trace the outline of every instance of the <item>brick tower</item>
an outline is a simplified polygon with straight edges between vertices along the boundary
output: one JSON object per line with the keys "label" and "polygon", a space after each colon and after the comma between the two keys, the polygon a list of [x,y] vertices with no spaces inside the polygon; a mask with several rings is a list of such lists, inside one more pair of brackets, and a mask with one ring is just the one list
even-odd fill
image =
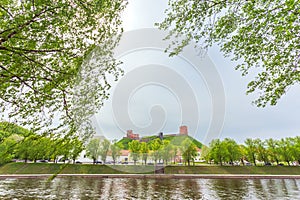
{"label": "brick tower", "polygon": [[179,134],[182,135],[188,135],[188,131],[187,126],[183,125],[184,126],[180,126],[179,129]]}

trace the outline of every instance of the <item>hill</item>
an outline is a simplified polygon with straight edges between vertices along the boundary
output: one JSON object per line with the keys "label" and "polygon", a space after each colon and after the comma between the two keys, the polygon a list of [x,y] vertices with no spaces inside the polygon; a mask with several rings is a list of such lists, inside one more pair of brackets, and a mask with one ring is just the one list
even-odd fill
{"label": "hill", "polygon": [[30,133],[30,131],[29,130],[17,125],[13,123],[7,122],[0,122],[0,142],[2,142],[4,138],[6,138],[14,134],[21,135],[19,136],[24,136],[24,137],[29,135]]}
{"label": "hill", "polygon": [[122,146],[123,149],[128,150],[129,148],[128,143],[132,141],[132,139],[128,138],[123,138],[116,143],[121,146]]}
{"label": "hill", "polygon": [[[163,140],[167,140],[171,143],[176,146],[180,146],[182,141],[183,141],[187,138],[189,138],[197,147],[201,149],[203,145],[202,144],[202,143],[190,136],[186,135],[175,135],[177,136],[171,135],[164,135],[163,138]],[[128,143],[132,141],[132,139],[128,138],[124,138],[119,141],[118,140],[118,144],[121,144],[123,147],[123,149],[128,150]],[[143,137],[141,141],[144,141],[148,143],[149,144],[155,139],[159,137],[157,136],[145,136],[147,137]]]}

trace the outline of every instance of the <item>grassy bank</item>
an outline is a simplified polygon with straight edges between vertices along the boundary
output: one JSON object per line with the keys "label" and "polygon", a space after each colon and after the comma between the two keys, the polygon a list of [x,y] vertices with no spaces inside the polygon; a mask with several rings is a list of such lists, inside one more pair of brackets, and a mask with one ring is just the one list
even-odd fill
{"label": "grassy bank", "polygon": [[300,167],[298,166],[193,166],[189,167],[181,166],[170,166],[165,168],[165,173],[168,174],[250,174],[271,175],[300,175]]}
{"label": "grassy bank", "polygon": [[58,173],[63,174],[129,174],[134,173],[136,174],[148,172],[152,172],[154,168],[153,166],[127,165],[119,165],[113,166],[103,165],[81,164],[65,164],[43,163],[9,163],[0,167],[0,174],[54,174]]}
{"label": "grassy bank", "polygon": [[[128,165],[118,165],[114,166],[104,165],[78,164],[75,165],[71,164],[66,165],[62,164],[44,163],[8,163],[0,167],[0,174],[58,174],[56,173],[65,174],[135,174],[146,173],[151,174],[154,170],[154,166]],[[185,166],[166,166],[165,169],[165,174],[249,174],[272,175],[300,175],[300,167],[292,166],[291,167],[285,166],[261,166],[259,167],[251,166],[193,166],[189,167]]]}

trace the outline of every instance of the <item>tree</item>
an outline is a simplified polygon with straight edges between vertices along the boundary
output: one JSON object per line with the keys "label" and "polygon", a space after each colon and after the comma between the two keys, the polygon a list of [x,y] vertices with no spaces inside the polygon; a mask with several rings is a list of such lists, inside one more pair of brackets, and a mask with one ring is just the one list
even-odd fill
{"label": "tree", "polygon": [[71,138],[70,145],[70,157],[73,161],[73,165],[75,163],[77,158],[78,158],[80,154],[84,149],[84,147],[82,141],[77,137],[72,139]]}
{"label": "tree", "polygon": [[278,144],[279,148],[279,154],[282,160],[288,163],[289,167],[290,165],[290,163],[293,158],[292,155],[292,151],[291,140],[288,138],[283,139],[279,140]]}
{"label": "tree", "polygon": [[242,75],[246,75],[253,68],[260,68],[255,79],[248,84],[248,94],[258,90],[263,94],[258,99],[254,101],[258,106],[264,106],[268,104],[275,105],[280,97],[294,84],[299,83],[300,59],[299,35],[300,23],[300,6],[299,2],[294,0],[280,1],[267,0],[261,1],[235,0],[188,1],[184,0],[169,0],[170,8],[166,11],[167,16],[163,22],[157,25],[162,29],[170,31],[167,38],[172,40],[171,45],[166,49],[171,51],[171,55],[178,54],[187,45],[192,41],[196,42],[198,47],[206,49],[214,43],[218,43],[226,56],[231,56],[233,60],[238,60],[240,61],[236,68],[242,71]]}
{"label": "tree", "polygon": [[14,158],[14,148],[13,148],[17,143],[18,141],[15,136],[17,135],[11,135],[8,137],[4,138],[0,144],[0,164],[2,164],[6,163],[10,161]]}
{"label": "tree", "polygon": [[18,145],[23,141],[25,137],[27,137],[31,134],[32,134],[29,130],[21,127],[13,123],[7,122],[0,122],[0,163],[3,163],[8,162],[13,158],[17,158],[17,154],[16,150]]}
{"label": "tree", "polygon": [[243,161],[248,160],[247,157],[247,149],[245,145],[241,144],[240,143],[239,148],[241,153],[241,157],[240,160],[243,166],[245,165],[245,162]]}
{"label": "tree", "polygon": [[[44,143],[41,138],[42,138],[41,136],[34,134],[31,135],[25,138],[17,145],[16,152],[19,158],[24,159],[26,163],[28,161],[26,160],[31,160],[35,162],[42,157],[45,152],[45,150],[41,148],[41,143],[45,144]],[[46,148],[44,147],[42,147],[42,148]]]}
{"label": "tree", "polygon": [[2,139],[11,135],[14,134],[20,135],[25,137],[26,136],[30,135],[32,133],[29,130],[22,127],[16,124],[9,122],[7,122],[3,121],[5,122],[0,122],[0,141],[1,143]]}
{"label": "tree", "polygon": [[259,139],[256,140],[257,150],[257,156],[258,160],[262,161],[266,164],[268,161],[268,152],[265,146],[265,142]]}
{"label": "tree", "polygon": [[179,151],[178,152],[179,148],[178,147],[172,144],[171,145],[171,152],[173,159],[173,164],[177,163],[176,162],[176,158]]}
{"label": "tree", "polygon": [[206,161],[207,163],[211,163],[212,157],[211,159],[210,152],[210,148],[208,146],[204,145],[203,144],[201,151],[201,159],[207,160]]}
{"label": "tree", "polygon": [[100,155],[100,139],[98,138],[97,138],[90,140],[91,141],[87,144],[86,149],[88,158],[89,156],[92,160],[93,158],[93,164],[95,164],[98,159],[98,158]]}
{"label": "tree", "polygon": [[220,139],[213,139],[209,145],[210,150],[209,155],[210,159],[215,160],[213,161],[217,164],[220,164],[222,167],[224,160],[225,162],[226,155],[228,154],[224,144]]}
{"label": "tree", "polygon": [[270,160],[274,162],[274,160],[277,164],[278,166],[279,162],[279,156],[278,141],[271,138],[266,140],[268,155],[269,153]]}
{"label": "tree", "polygon": [[[29,124],[35,129],[53,126],[57,134],[63,131],[69,134],[81,133],[82,137],[89,136],[92,131],[89,118],[101,106],[108,95],[107,90],[110,86],[105,76],[109,74],[116,78],[123,72],[117,67],[118,63],[113,57],[112,51],[118,42],[122,31],[120,27],[121,22],[120,15],[126,3],[121,0],[102,0],[76,1],[51,0],[47,1],[1,1],[0,10],[1,21],[0,26],[0,107],[9,114],[10,118]],[[58,116],[59,124],[51,122],[54,116]]]}
{"label": "tree", "polygon": [[117,143],[117,141],[113,141],[113,144],[110,145],[111,157],[112,155],[113,163],[115,164],[117,159],[121,154],[121,152],[120,152],[123,147],[122,148],[122,144]]}
{"label": "tree", "polygon": [[157,159],[158,161],[160,154],[159,156],[160,152],[158,151],[160,151],[162,144],[160,139],[158,138],[157,138],[153,140],[150,145],[151,146],[152,154],[153,159],[155,163],[156,166],[157,163]]}
{"label": "tree", "polygon": [[254,163],[255,167],[256,165],[257,149],[257,143],[255,139],[253,139],[247,138],[245,141],[245,146],[246,144],[245,148],[247,157],[249,161]]}
{"label": "tree", "polygon": [[134,162],[134,164],[135,166],[138,159],[139,159],[140,153],[140,142],[136,140],[132,140],[129,144],[128,142],[130,152],[132,153],[130,154]]}
{"label": "tree", "polygon": [[161,150],[161,154],[163,161],[165,165],[168,165],[168,161],[172,159],[173,155],[172,157],[173,153],[172,155],[172,144],[171,146],[170,141],[166,140],[163,140],[163,144]]}
{"label": "tree", "polygon": [[51,143],[49,144],[50,148],[50,158],[54,160],[52,161],[55,163],[57,163],[59,156],[63,155],[64,149],[62,145],[64,140],[63,138],[53,138],[51,134],[50,139],[51,137]]}
{"label": "tree", "polygon": [[142,155],[142,161],[143,159],[145,166],[147,163],[147,161],[149,150],[148,144],[145,142],[141,142],[140,147],[140,152]]}
{"label": "tree", "polygon": [[36,148],[37,153],[36,155],[36,159],[48,160],[51,156],[50,154],[51,152],[51,142],[52,142],[49,137],[42,136],[38,136],[36,141],[35,139],[34,143]]}
{"label": "tree", "polygon": [[291,141],[292,143],[292,155],[295,160],[299,162],[297,163],[300,164],[300,136],[297,136],[294,138],[289,139],[293,141]]}
{"label": "tree", "polygon": [[184,139],[181,145],[181,154],[183,158],[188,164],[188,166],[190,166],[190,162],[193,161],[194,161],[194,159],[197,155],[197,149],[195,144],[188,138]]}
{"label": "tree", "polygon": [[235,160],[236,161],[239,160],[241,157],[241,151],[239,146],[234,140],[229,138],[225,138],[222,142],[222,144],[226,150],[224,153],[226,153],[225,156],[225,160],[230,161],[228,162],[232,164],[230,165],[233,165]]}
{"label": "tree", "polygon": [[70,143],[70,138],[62,138],[62,142],[60,146],[62,148],[60,152],[63,157],[63,159],[62,157],[64,164],[67,160],[69,163],[69,160],[71,156],[71,152],[70,152],[72,148],[71,141]]}
{"label": "tree", "polygon": [[103,162],[104,164],[106,161],[107,155],[110,148],[110,141],[106,139],[105,139],[101,141],[100,144],[100,149],[99,151],[101,159]]}

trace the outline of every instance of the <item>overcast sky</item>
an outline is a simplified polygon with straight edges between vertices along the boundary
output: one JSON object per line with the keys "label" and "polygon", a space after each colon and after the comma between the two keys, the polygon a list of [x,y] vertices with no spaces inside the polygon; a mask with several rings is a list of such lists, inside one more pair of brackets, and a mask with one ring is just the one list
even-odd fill
{"label": "overcast sky", "polygon": [[[192,135],[204,143],[208,143],[207,137],[212,121],[214,104],[212,99],[213,93],[203,74],[196,72],[188,58],[182,57],[170,58],[159,49],[132,49],[128,48],[128,52],[118,56],[123,63],[122,67],[126,72],[124,77],[113,85],[111,96],[94,120],[98,133],[110,139],[123,137],[127,129],[134,129],[133,131],[142,135],[151,135],[161,131],[165,133],[177,133],[180,125],[188,125],[192,130]],[[208,59],[200,63],[206,67],[212,67],[211,61],[218,73],[224,89],[225,97],[224,105],[225,113],[222,129],[214,136],[222,138],[229,137],[241,143],[247,138],[280,138],[300,135],[300,100],[300,86],[293,86],[284,97],[280,99],[277,105],[259,109],[250,103],[255,99],[257,95],[246,95],[246,85],[253,78],[253,74],[243,78],[240,72],[234,70],[235,63],[224,57],[216,45],[208,50]],[[130,0],[123,17],[125,32],[147,28],[154,28],[154,23],[163,21],[164,11],[168,2],[164,0]],[[118,109],[128,111],[130,123],[125,120],[118,122],[117,117],[127,117],[122,113],[118,113]],[[114,94],[117,87],[127,98],[123,99]],[[194,115],[195,121],[186,119]],[[130,79],[134,82],[126,84]],[[159,77],[164,77],[161,83]],[[131,37],[130,43],[134,43]],[[190,98],[184,98],[187,94]],[[191,115],[184,113],[189,111]],[[143,81],[150,79],[154,81]],[[139,84],[135,86],[131,84]]]}

